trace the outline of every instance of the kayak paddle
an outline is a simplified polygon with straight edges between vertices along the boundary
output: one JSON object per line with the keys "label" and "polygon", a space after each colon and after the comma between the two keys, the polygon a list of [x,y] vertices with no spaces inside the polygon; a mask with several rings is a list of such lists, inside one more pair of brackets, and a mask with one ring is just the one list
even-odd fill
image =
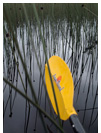
{"label": "kayak paddle", "polygon": [[48,61],[50,69],[53,85],[58,108],[58,110],[57,112],[56,104],[54,96],[51,82],[48,67],[46,63],[45,66],[45,78],[47,90],[48,94],[54,110],[57,115],[59,110],[60,119],[65,120],[69,119],[73,128],[76,133],[85,133],[85,131],[78,118],[77,112],[75,110],[73,106],[73,102],[74,90],[73,80],[72,75],[68,66],[67,65],[60,57],[56,56],[52,56]]}

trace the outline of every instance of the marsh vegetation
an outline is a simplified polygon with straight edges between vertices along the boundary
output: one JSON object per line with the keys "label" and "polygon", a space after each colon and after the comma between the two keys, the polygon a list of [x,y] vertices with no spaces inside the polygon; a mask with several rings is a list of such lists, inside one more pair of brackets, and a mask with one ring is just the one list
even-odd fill
{"label": "marsh vegetation", "polygon": [[52,4],[47,4],[41,3],[39,4],[3,4],[3,10],[4,14],[3,19],[3,75],[4,82],[3,85],[3,102],[4,106],[3,110],[4,126],[4,133],[13,133],[11,132],[20,133],[30,133],[34,132],[38,133],[43,132],[48,132],[52,133],[61,132],[73,132],[72,128],[68,120],[66,121],[62,121],[62,128],[58,122],[58,118],[54,112],[47,94],[44,76],[45,70],[45,64],[50,57],[54,55],[60,56],[64,60],[71,70],[74,82],[74,106],[77,112],[81,122],[88,133],[97,133],[98,129],[98,16],[98,4],[67,4],[60,4],[56,3]]}

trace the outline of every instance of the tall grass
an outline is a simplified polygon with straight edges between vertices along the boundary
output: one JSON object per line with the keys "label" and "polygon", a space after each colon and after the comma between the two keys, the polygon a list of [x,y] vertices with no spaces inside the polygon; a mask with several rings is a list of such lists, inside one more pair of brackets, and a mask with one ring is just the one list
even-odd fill
{"label": "tall grass", "polygon": [[[44,114],[60,132],[64,132],[64,129],[61,123],[59,116],[59,112],[55,95],[54,88],[50,71],[48,60],[52,55],[57,55],[64,59],[71,71],[73,76],[74,82],[74,88],[75,92],[74,99],[74,105],[79,112],[84,110],[83,119],[84,124],[86,117],[86,111],[92,110],[89,126],[90,127],[95,120],[93,120],[93,116],[95,108],[97,89],[97,79],[95,82],[95,75],[97,75],[97,46],[98,48],[97,41],[98,37],[97,32],[98,25],[97,21],[97,4],[4,4],[4,54],[4,82],[6,83],[4,86],[4,95],[7,88],[7,83],[10,87],[9,92],[9,96],[4,108],[4,117],[6,110],[10,98],[10,111],[12,115],[12,113],[14,102],[16,98],[16,92],[14,98],[12,89],[19,93],[26,100],[25,115],[25,124],[24,131],[28,133],[28,125],[30,118],[31,103],[37,108],[36,112],[35,123],[35,131],[36,129],[37,119],[38,115],[37,110],[39,113],[42,123],[45,132],[51,131],[50,126],[46,126],[47,124],[42,114]],[[58,115],[58,122],[57,120],[47,95],[45,83],[44,78],[44,67],[45,63],[47,63],[50,75],[51,82],[55,99]],[[15,75],[17,76],[16,80],[21,82],[23,90],[17,87],[17,81],[15,87]],[[45,108],[41,105],[41,101],[43,98],[43,92],[45,95]],[[35,84],[37,75],[39,77],[38,92]],[[87,106],[89,103],[89,97],[93,100],[91,108]],[[22,66],[25,76],[25,82],[23,76],[20,70]],[[83,104],[79,101],[83,97]],[[29,96],[29,88],[30,90],[31,96]],[[36,71],[40,74],[35,75]],[[84,125],[87,130],[89,128]],[[50,109],[50,115],[48,114]],[[38,69],[35,68],[37,65]],[[17,69],[17,74],[15,73]],[[28,109],[26,108],[28,104]],[[77,105],[80,104],[81,106]],[[5,96],[4,99],[5,102]],[[46,109],[49,108],[49,110]]]}

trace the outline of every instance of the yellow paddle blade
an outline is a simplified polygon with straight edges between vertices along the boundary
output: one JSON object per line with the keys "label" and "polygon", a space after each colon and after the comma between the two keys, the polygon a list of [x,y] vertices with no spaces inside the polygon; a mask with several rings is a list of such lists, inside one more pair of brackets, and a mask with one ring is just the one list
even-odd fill
{"label": "yellow paddle blade", "polygon": [[[66,120],[73,114],[77,114],[73,106],[73,98],[74,92],[73,79],[70,71],[67,65],[60,57],[56,56],[52,56],[48,61],[51,73],[53,83],[54,87],[55,94],[57,102],[59,112],[60,116],[60,117],[62,120]],[[47,64],[45,64],[45,78],[47,90],[49,97],[55,112],[56,112],[57,115],[57,113],[53,91],[51,83],[48,69]]]}

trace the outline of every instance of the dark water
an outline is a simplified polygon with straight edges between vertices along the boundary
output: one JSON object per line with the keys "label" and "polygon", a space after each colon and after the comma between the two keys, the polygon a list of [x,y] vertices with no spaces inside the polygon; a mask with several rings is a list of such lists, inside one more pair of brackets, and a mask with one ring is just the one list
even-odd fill
{"label": "dark water", "polygon": [[[97,15],[98,5],[96,4],[36,4],[36,8],[39,16],[39,20],[42,34],[45,40],[45,44],[46,52],[48,59],[53,55],[59,56],[65,60],[71,71],[73,76],[74,84],[74,106],[78,114],[79,118],[85,129],[89,133],[98,133],[98,71],[97,73],[98,65],[98,20]],[[38,24],[35,16],[33,8],[33,4],[24,4],[26,5],[18,4],[4,4],[4,19],[3,26],[4,24],[3,59],[3,75],[7,80],[18,88],[24,93],[26,92],[28,96],[32,99],[32,94],[30,90],[30,87],[26,73],[21,61],[20,56],[17,50],[16,45],[17,42],[15,41],[14,36],[16,37],[20,51],[22,56],[30,78],[40,105],[53,119],[53,115],[58,123],[57,117],[54,112],[45,89],[41,74],[44,76],[45,54],[43,49],[43,45]],[[4,108],[4,133],[30,133],[37,132],[35,133],[45,132],[39,114],[38,110],[8,85],[4,81],[4,94],[3,98]],[[57,128],[48,119],[44,114],[43,117],[46,124],[48,131],[54,133],[58,132]],[[73,130],[70,124],[69,120],[62,122],[63,128],[65,133],[73,133]],[[20,75],[21,75],[23,82],[21,80]],[[23,84],[24,84],[25,90],[24,89]]]}

